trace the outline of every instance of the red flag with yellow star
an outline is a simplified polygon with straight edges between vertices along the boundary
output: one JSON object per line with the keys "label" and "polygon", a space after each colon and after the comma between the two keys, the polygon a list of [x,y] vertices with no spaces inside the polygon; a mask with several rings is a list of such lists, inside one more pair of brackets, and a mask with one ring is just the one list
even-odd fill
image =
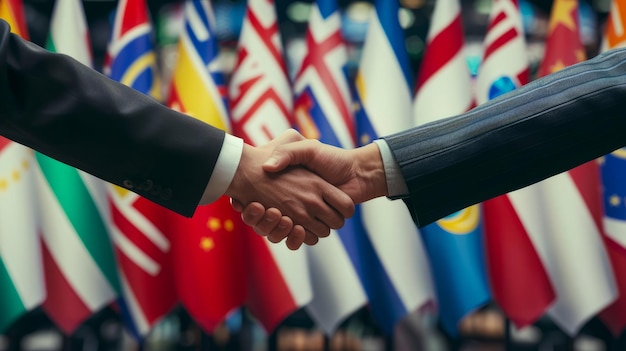
{"label": "red flag with yellow star", "polygon": [[[227,317],[228,313],[243,304],[247,294],[243,248],[242,224],[239,214],[232,209],[227,197],[223,197],[208,206],[200,206],[191,219],[175,216],[174,230],[178,232],[172,244],[176,289],[180,301],[190,315],[206,332],[211,333],[217,325]],[[168,105],[181,111],[227,131],[230,127],[226,105],[224,79],[218,55],[217,39],[214,34],[214,18],[209,1],[196,1],[184,2],[185,25],[178,46],[178,60],[173,76]]]}
{"label": "red flag with yellow star", "polygon": [[580,38],[578,20],[578,0],[554,0],[549,25],[548,37],[545,44],[546,50],[539,71],[541,77],[560,70],[565,67],[585,60],[586,56],[585,51]]}

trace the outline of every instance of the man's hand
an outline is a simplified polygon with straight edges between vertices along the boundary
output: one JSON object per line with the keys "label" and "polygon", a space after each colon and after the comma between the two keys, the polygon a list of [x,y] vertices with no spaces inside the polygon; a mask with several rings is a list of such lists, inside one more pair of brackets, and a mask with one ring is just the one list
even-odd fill
{"label": "man's hand", "polygon": [[[271,172],[279,172],[290,166],[301,165],[320,175],[324,179],[346,192],[356,204],[381,196],[387,195],[387,189],[383,163],[377,146],[373,143],[354,150],[347,150],[327,145],[315,140],[301,140],[304,138],[294,138],[295,142],[276,146],[271,156],[263,165],[264,170]],[[265,208],[261,203],[251,203],[246,206],[233,200],[232,204],[234,209],[242,213],[243,221],[254,228],[257,233],[272,238],[283,238],[285,234],[285,229],[278,230],[280,222],[284,226],[289,226],[276,208]],[[295,240],[298,234],[289,233],[288,239]]]}
{"label": "man's hand", "polygon": [[[335,229],[343,226],[345,218],[351,217],[354,212],[354,203],[347,195],[318,176],[302,167],[285,167],[273,173],[265,172],[261,166],[264,160],[268,159],[274,150],[280,144],[302,139],[297,132],[290,130],[266,145],[259,147],[244,145],[243,153],[238,168],[226,194],[241,204],[259,203],[266,208],[275,208],[279,214],[267,219],[267,224],[257,222],[253,225],[258,232],[268,230],[274,233],[269,238],[274,241],[284,238],[286,232],[289,237],[287,243],[290,248],[299,247],[303,241],[308,244],[314,244],[318,237],[328,236],[331,228]],[[293,222],[291,224],[283,218],[283,214]],[[263,210],[264,215],[276,213]],[[273,225],[270,230],[268,225]]]}
{"label": "man's hand", "polygon": [[289,166],[301,165],[316,173],[330,183],[336,186],[350,196],[355,204],[361,203],[374,198],[387,195],[387,189],[383,163],[377,145],[373,143],[356,149],[350,150],[343,149],[324,144],[316,140],[309,139],[276,146],[273,151],[271,156],[263,165],[263,169],[268,172],[280,172]]}

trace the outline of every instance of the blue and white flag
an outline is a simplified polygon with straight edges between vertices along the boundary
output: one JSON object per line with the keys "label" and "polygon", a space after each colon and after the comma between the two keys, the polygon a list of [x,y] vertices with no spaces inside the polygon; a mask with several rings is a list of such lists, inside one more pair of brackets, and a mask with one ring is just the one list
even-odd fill
{"label": "blue and white flag", "polygon": [[[400,201],[391,201],[385,198],[379,198],[363,203],[358,211],[366,234],[358,238],[358,271],[365,288],[374,317],[385,331],[391,334],[396,323],[407,314],[420,308],[435,299],[429,263],[421,238],[406,206]],[[356,82],[356,100],[360,106],[356,113],[357,133],[360,144],[364,145],[379,137],[410,128],[412,124],[412,96],[410,67],[404,44],[404,35],[398,21],[398,1],[377,0],[369,23]]]}

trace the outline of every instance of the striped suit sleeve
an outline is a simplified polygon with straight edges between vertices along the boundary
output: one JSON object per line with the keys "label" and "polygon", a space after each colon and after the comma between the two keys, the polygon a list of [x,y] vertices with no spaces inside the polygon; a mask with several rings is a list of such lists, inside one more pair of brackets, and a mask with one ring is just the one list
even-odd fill
{"label": "striped suit sleeve", "polygon": [[461,209],[488,199],[529,185],[611,152],[626,145],[626,49],[616,49],[532,82],[514,91],[492,100],[466,113],[438,121],[385,137],[409,187],[410,195],[404,199],[418,225],[423,226]]}

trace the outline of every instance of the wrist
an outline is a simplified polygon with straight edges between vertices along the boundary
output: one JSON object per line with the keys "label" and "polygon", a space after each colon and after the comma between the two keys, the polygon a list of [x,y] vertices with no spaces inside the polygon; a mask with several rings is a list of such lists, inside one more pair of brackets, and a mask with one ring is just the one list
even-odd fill
{"label": "wrist", "polygon": [[235,199],[241,200],[241,197],[243,189],[249,189],[249,186],[251,183],[250,179],[251,175],[249,174],[250,170],[250,166],[251,162],[254,158],[251,154],[253,153],[255,148],[245,143],[244,142],[240,160],[236,170],[228,187],[225,192],[225,195]]}
{"label": "wrist", "polygon": [[383,196],[387,196],[388,192],[386,178],[383,161],[376,143],[371,143],[356,149],[357,165],[359,165],[358,176],[364,189],[364,201]]}

